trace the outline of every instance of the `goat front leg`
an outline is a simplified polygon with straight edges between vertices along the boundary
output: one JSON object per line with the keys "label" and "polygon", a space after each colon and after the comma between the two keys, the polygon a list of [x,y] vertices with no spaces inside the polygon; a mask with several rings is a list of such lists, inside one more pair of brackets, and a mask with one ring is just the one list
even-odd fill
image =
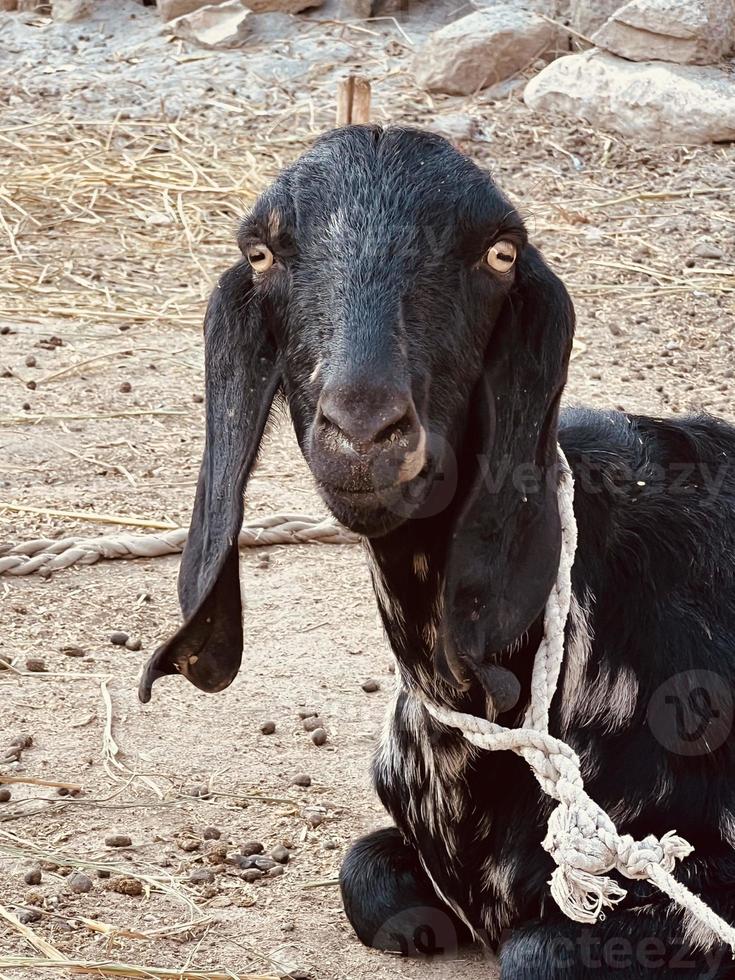
{"label": "goat front leg", "polygon": [[639,909],[615,909],[594,926],[586,926],[555,916],[547,921],[526,924],[512,932],[501,948],[501,980],[640,980],[733,980],[735,969],[730,952],[723,947],[705,953],[682,939],[681,916],[672,911],[667,901],[655,901]]}
{"label": "goat front leg", "polygon": [[413,957],[456,956],[459,946],[473,941],[469,931],[449,907],[439,900],[428,876],[422,867],[415,849],[405,841],[397,828],[386,828],[358,840],[351,848],[342,864],[340,882],[344,907],[348,918],[361,942],[368,947]]}

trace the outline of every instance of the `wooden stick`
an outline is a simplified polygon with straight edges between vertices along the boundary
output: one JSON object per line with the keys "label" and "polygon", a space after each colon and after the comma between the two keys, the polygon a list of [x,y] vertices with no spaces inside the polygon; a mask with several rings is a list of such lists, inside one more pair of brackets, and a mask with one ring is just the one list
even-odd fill
{"label": "wooden stick", "polygon": [[60,788],[65,789],[71,792],[78,792],[82,789],[81,785],[73,783],[59,782],[40,779],[27,776],[22,777],[0,774],[0,784],[26,784],[54,788]]}
{"label": "wooden stick", "polygon": [[370,123],[371,101],[371,89],[370,82],[364,76],[350,75],[339,82],[337,96],[337,112],[336,123],[338,127],[359,124],[366,124]]}

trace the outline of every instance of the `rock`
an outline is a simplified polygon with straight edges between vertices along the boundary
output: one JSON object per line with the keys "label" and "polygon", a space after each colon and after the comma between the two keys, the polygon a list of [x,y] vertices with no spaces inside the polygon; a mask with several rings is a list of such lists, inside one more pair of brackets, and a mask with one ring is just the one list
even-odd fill
{"label": "rock", "polygon": [[731,0],[630,0],[609,18],[591,38],[598,46],[612,53],[634,61],[647,61],[658,60],[683,64],[714,64],[730,51],[735,43],[735,2]]}
{"label": "rock", "polygon": [[317,714],[304,719],[302,724],[305,731],[312,732],[317,729],[324,727],[324,722]]}
{"label": "rock", "polygon": [[601,27],[605,22],[619,7],[623,6],[624,0],[572,0],[569,18],[569,23],[573,29],[588,37]]}
{"label": "rock", "polygon": [[699,242],[692,250],[693,254],[699,258],[720,260],[725,258],[725,252],[719,246],[706,242]]}
{"label": "rock", "polygon": [[456,113],[434,117],[431,127],[432,131],[451,141],[460,141],[471,140],[477,132],[477,122],[470,115],[463,113]]}
{"label": "rock", "polygon": [[134,652],[140,651],[142,647],[142,642],[140,638],[136,637],[129,637],[124,644],[127,649]]}
{"label": "rock", "polygon": [[630,62],[601,51],[593,50],[561,58],[549,65],[526,85],[524,99],[529,107],[545,114],[558,112],[584,120],[596,127],[612,130],[648,143],[686,143],[694,144],[735,140],[735,86],[727,71],[712,67],[669,65],[659,62]]}
{"label": "rock", "polygon": [[319,712],[314,709],[308,708],[298,710],[298,717],[303,720],[308,718],[317,716]]}
{"label": "rock", "polygon": [[202,836],[204,840],[219,840],[221,837],[221,833],[220,829],[214,826],[206,826],[202,832]]}
{"label": "rock", "polygon": [[372,13],[373,0],[325,0],[319,9],[319,14],[320,18],[340,20],[363,19],[370,17]]}
{"label": "rock", "polygon": [[276,865],[268,871],[268,877],[275,877],[280,876],[284,874],[286,869],[281,865]]}
{"label": "rock", "polygon": [[253,863],[255,868],[262,871],[269,871],[276,866],[277,862],[271,858],[266,856],[257,857]]}
{"label": "rock", "polygon": [[377,692],[380,688],[379,682],[374,679],[370,678],[361,684],[362,690],[366,693],[373,693]]}
{"label": "rock", "polygon": [[157,7],[161,18],[165,21],[169,21],[198,10],[206,6],[215,6],[219,3],[225,2],[225,0],[157,0]]}
{"label": "rock", "polygon": [[92,881],[87,875],[80,872],[74,872],[67,879],[71,891],[76,894],[81,894],[88,893],[92,888]]}
{"label": "rock", "polygon": [[291,780],[292,785],[306,788],[310,787],[312,781],[310,776],[305,774],[299,774]]}
{"label": "rock", "polygon": [[27,871],[24,875],[24,882],[29,885],[39,885],[42,880],[42,873],[40,869],[34,869]]}
{"label": "rock", "polygon": [[264,847],[262,843],[257,841],[251,841],[243,844],[240,849],[242,855],[247,856],[262,854],[264,850]]}
{"label": "rock", "polygon": [[22,924],[27,924],[39,921],[42,917],[42,913],[40,909],[34,908],[27,908],[18,910],[17,915],[18,921]]}
{"label": "rock", "polygon": [[312,733],[311,738],[313,743],[317,746],[321,746],[325,744],[328,740],[328,734],[324,728],[316,728]]}
{"label": "rock", "polygon": [[85,657],[85,651],[81,647],[74,645],[68,645],[61,648],[60,652],[64,655],[71,657]]}
{"label": "rock", "polygon": [[246,870],[242,873],[242,879],[246,881],[251,883],[258,880],[264,876],[264,872],[259,870],[255,868],[251,868]]}
{"label": "rock", "polygon": [[276,732],[276,726],[275,722],[271,721],[266,721],[261,724],[260,729],[261,733],[265,735],[270,735]]}
{"label": "rock", "polygon": [[220,865],[224,864],[227,858],[228,847],[225,842],[207,841],[205,853],[208,862],[215,865]]}
{"label": "rock", "polygon": [[211,4],[177,18],[169,23],[168,27],[174,35],[208,49],[222,49],[239,47],[244,43],[251,28],[247,22],[250,12],[244,4],[244,0],[225,0],[215,4]]}
{"label": "rock", "polygon": [[40,658],[28,658],[26,661],[26,669],[30,672],[47,672],[47,667],[45,661]]}
{"label": "rock", "polygon": [[417,84],[426,90],[456,95],[467,95],[506,79],[555,46],[560,37],[558,29],[536,14],[504,4],[498,5],[467,15],[432,33],[414,57],[414,71]]}
{"label": "rock", "polygon": [[271,852],[272,859],[279,864],[288,864],[290,857],[290,852],[284,845],[277,845]]}
{"label": "rock", "polygon": [[91,0],[53,0],[52,16],[55,21],[70,22],[83,19],[91,15],[92,11],[92,5]]}
{"label": "rock", "polygon": [[192,869],[189,874],[189,881],[194,884],[212,884],[215,880],[215,874],[210,868],[203,867]]}
{"label": "rock", "polygon": [[12,794],[10,790],[6,788],[0,788],[0,803],[6,803],[10,801],[12,797]]}
{"label": "rock", "polygon": [[322,6],[324,0],[244,0],[246,6],[255,13],[276,12],[291,14],[295,14],[303,10],[311,8],[318,8]]}
{"label": "rock", "polygon": [[28,367],[32,368],[37,366],[37,358],[33,355],[27,355],[24,364]]}
{"label": "rock", "polygon": [[123,631],[114,631],[109,635],[110,642],[114,645],[124,646],[127,642],[129,638],[128,634]]}
{"label": "rock", "polygon": [[120,834],[115,834],[106,837],[104,842],[106,846],[113,848],[123,848],[132,846],[132,840],[128,835]]}

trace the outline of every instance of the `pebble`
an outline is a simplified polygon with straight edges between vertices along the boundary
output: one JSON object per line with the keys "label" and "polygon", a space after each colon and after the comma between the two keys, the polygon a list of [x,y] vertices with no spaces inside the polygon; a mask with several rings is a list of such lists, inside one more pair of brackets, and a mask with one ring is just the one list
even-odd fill
{"label": "pebble", "polygon": [[211,795],[208,786],[201,784],[192,784],[182,789],[182,795],[190,797],[208,799]]}
{"label": "pebble", "polygon": [[295,924],[291,921],[286,921],[281,926],[281,931],[290,933],[295,931]]}
{"label": "pebble", "polygon": [[303,721],[303,727],[305,731],[312,732],[319,728],[324,728],[324,721],[317,715],[307,717]]}
{"label": "pebble", "polygon": [[92,888],[92,881],[87,875],[80,872],[75,872],[69,876],[68,881],[71,891],[76,894],[81,894],[89,892]]}
{"label": "pebble", "polygon": [[322,810],[312,809],[303,810],[303,817],[311,827],[318,827],[325,821],[325,814]]}
{"label": "pebble", "polygon": [[142,642],[140,638],[134,637],[129,637],[125,642],[125,646],[128,650],[133,651],[140,651],[142,647]]}
{"label": "pebble", "polygon": [[269,720],[262,723],[260,727],[261,734],[268,735],[274,734],[276,730],[276,726],[275,722]]}
{"label": "pebble", "polygon": [[317,746],[321,746],[325,744],[328,740],[328,734],[324,728],[318,728],[312,732],[311,739],[313,743]]}
{"label": "pebble", "polygon": [[21,734],[21,735],[14,736],[9,744],[12,746],[16,746],[22,750],[30,747],[33,743],[33,739],[31,735],[25,735]]}
{"label": "pebble", "polygon": [[115,834],[106,837],[104,842],[106,846],[116,848],[130,847],[132,845],[132,841],[129,836],[122,834]]}
{"label": "pebble", "polygon": [[30,390],[36,390],[37,386],[37,385],[36,381],[32,380],[31,380],[26,383],[26,388]]}
{"label": "pebble", "polygon": [[24,882],[29,885],[39,885],[42,880],[42,873],[40,869],[34,869],[27,871],[24,875]]}
{"label": "pebble", "polygon": [[104,869],[98,869],[96,873],[98,878],[104,880],[111,878],[111,871]]}
{"label": "pebble", "polygon": [[291,784],[294,785],[306,788],[310,787],[312,783],[311,776],[304,774],[298,774],[291,780]]}
{"label": "pebble", "polygon": [[193,403],[194,402],[198,404],[203,403],[204,399],[202,395],[198,393],[194,393],[192,396]]}
{"label": "pebble", "polygon": [[247,856],[255,855],[263,853],[264,847],[262,843],[257,841],[251,841],[243,844],[240,849],[242,855]]}
{"label": "pebble", "polygon": [[37,367],[37,361],[36,357],[32,355],[28,355],[25,359],[25,365],[30,368]]}
{"label": "pebble", "polygon": [[277,862],[271,858],[266,856],[257,857],[254,862],[254,867],[262,871],[269,871],[275,867],[276,867]]}
{"label": "pebble", "polygon": [[71,657],[85,657],[85,652],[81,647],[74,645],[69,645],[61,648],[60,652],[64,655]]}
{"label": "pebble", "polygon": [[22,409],[25,411],[30,411],[31,409],[31,405],[30,403],[26,401],[26,402],[22,403]]}
{"label": "pebble", "polygon": [[110,642],[114,645],[124,646],[127,642],[129,638],[128,634],[123,631],[114,631],[109,635]]}
{"label": "pebble", "polygon": [[204,867],[202,868],[196,868],[190,871],[188,880],[194,884],[212,884],[215,880],[215,873],[209,868]]}
{"label": "pebble", "polygon": [[378,681],[374,679],[370,678],[363,682],[361,686],[363,691],[366,693],[372,693],[376,692],[380,689],[380,685]]}
{"label": "pebble", "polygon": [[251,883],[263,877],[263,872],[255,868],[251,868],[244,871],[242,875],[243,880]]}
{"label": "pebble", "polygon": [[0,788],[0,803],[5,803],[10,801],[12,797],[11,791],[6,788]]}
{"label": "pebble", "polygon": [[202,836],[204,840],[219,840],[221,837],[221,832],[219,828],[215,826],[209,826],[204,828],[202,832]]}
{"label": "pebble", "polygon": [[123,393],[129,393],[132,391],[132,387],[131,383],[126,381],[122,383],[119,387],[119,391]]}
{"label": "pebble", "polygon": [[118,877],[110,880],[108,886],[109,890],[114,891],[120,894],[131,896],[139,896],[143,894],[143,885],[141,881],[136,878],[124,877]]}
{"label": "pebble", "polygon": [[725,255],[724,251],[716,245],[705,242],[700,242],[699,244],[695,245],[693,251],[699,257],[707,259],[723,259]]}
{"label": "pebble", "polygon": [[303,720],[318,715],[318,711],[308,708],[306,709],[300,709],[298,712],[298,717]]}
{"label": "pebble", "polygon": [[277,845],[271,852],[271,856],[274,861],[280,864],[288,864],[290,857],[290,852],[284,845]]}
{"label": "pebble", "polygon": [[30,672],[38,673],[47,671],[47,667],[45,661],[40,658],[28,658],[26,661],[26,669]]}
{"label": "pebble", "polygon": [[268,877],[275,877],[283,875],[285,872],[285,867],[282,865],[276,865],[268,871]]}
{"label": "pebble", "polygon": [[23,924],[33,923],[38,921],[42,918],[42,914],[39,909],[31,908],[26,908],[24,909],[18,910],[17,915],[18,920]]}

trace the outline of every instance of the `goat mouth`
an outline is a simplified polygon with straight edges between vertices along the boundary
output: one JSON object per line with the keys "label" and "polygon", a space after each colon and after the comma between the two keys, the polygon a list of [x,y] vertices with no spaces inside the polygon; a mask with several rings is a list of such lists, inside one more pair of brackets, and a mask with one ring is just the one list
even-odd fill
{"label": "goat mouth", "polygon": [[401,525],[419,510],[427,494],[430,485],[429,468],[425,468],[410,481],[397,483],[368,491],[354,491],[319,481],[318,490],[334,515],[342,524],[357,533],[370,537],[380,536]]}

